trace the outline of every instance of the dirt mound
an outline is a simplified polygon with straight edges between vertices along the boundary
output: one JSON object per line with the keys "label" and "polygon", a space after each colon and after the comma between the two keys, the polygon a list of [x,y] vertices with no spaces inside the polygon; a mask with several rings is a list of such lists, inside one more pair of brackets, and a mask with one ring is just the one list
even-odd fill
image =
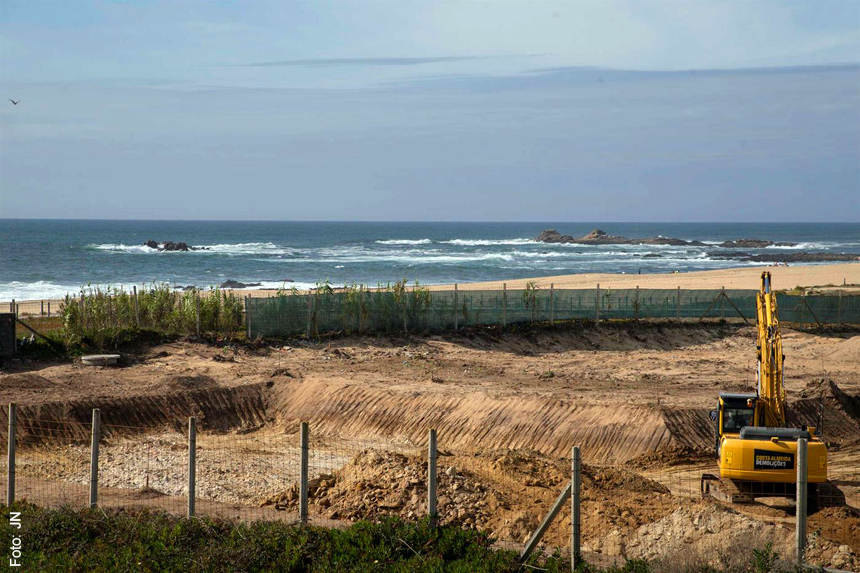
{"label": "dirt mound", "polygon": [[[772,542],[772,549],[786,561],[794,555],[794,532],[790,525],[757,520],[716,504],[701,502],[679,508],[660,520],[642,526],[627,536],[616,530],[588,547],[603,553],[637,559],[658,560],[666,570],[692,570],[710,566],[722,570],[750,559],[753,549],[759,549]],[[807,556],[809,563],[855,570],[860,564],[852,548],[817,531],[811,535]]]}
{"label": "dirt mound", "polygon": [[170,391],[181,390],[203,390],[216,387],[219,385],[212,377],[201,374],[193,375],[177,375],[165,377],[161,382],[161,386],[165,389]]}
{"label": "dirt mound", "polygon": [[825,508],[810,516],[808,530],[812,532],[834,542],[847,545],[856,553],[860,554],[860,510],[848,506],[840,507]]}
{"label": "dirt mound", "polygon": [[808,425],[820,427],[824,439],[829,442],[848,443],[860,440],[860,396],[853,396],[843,392],[833,380],[821,378],[809,382],[800,394],[799,399],[789,404],[788,415],[788,423],[795,426]]}
{"label": "dirt mound", "polygon": [[5,390],[15,390],[24,389],[28,390],[37,389],[46,389],[58,386],[49,380],[43,377],[33,373],[19,373],[0,376],[0,389]]}
{"label": "dirt mound", "polygon": [[[521,542],[529,537],[570,478],[570,460],[557,460],[535,453],[505,451],[472,456],[440,456],[439,461],[438,490],[438,511],[441,523],[454,523],[464,527],[487,530],[500,539]],[[426,460],[395,453],[365,450],[337,472],[316,477],[309,485],[309,500],[312,514],[328,518],[349,520],[374,519],[382,515],[397,515],[406,519],[422,518],[427,513]],[[582,524],[586,537],[602,536],[613,530],[629,531],[662,517],[677,507],[663,486],[625,470],[584,466],[582,481]],[[294,512],[298,510],[299,496],[298,487],[294,485],[287,490],[265,500],[260,504]],[[546,545],[565,545],[569,541],[570,515],[562,513],[545,538]]]}
{"label": "dirt mound", "polygon": [[713,460],[714,456],[713,452],[702,449],[685,446],[677,446],[667,448],[639,456],[627,462],[626,466],[632,469],[641,470],[654,468],[674,466]]}

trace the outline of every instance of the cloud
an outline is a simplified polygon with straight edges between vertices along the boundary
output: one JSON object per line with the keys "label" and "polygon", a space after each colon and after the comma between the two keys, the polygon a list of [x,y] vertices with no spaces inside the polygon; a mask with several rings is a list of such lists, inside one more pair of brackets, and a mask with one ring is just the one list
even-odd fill
{"label": "cloud", "polygon": [[288,66],[319,67],[348,66],[409,66],[427,64],[488,59],[493,56],[445,56],[443,57],[411,57],[349,58],[324,58],[300,59],[240,64],[239,67],[265,67]]}

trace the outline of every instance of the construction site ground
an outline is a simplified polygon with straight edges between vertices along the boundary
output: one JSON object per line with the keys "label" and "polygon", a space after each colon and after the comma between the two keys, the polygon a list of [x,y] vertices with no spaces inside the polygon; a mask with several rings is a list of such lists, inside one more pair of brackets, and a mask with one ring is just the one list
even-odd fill
{"label": "construction site ground", "polygon": [[[439,508],[441,520],[492,531],[502,541],[521,546],[570,478],[570,447],[580,445],[584,460],[582,533],[585,552],[604,558],[690,559],[694,553],[713,563],[731,559],[727,547],[750,548],[771,541],[784,556],[792,554],[794,506],[782,500],[732,507],[697,496],[699,474],[716,469],[712,458],[714,431],[708,416],[720,391],[754,391],[756,330],[745,325],[629,324],[563,326],[515,332],[482,331],[436,336],[350,337],[318,342],[295,341],[246,345],[182,341],[142,346],[124,351],[119,367],[87,367],[76,361],[16,360],[0,369],[0,403],[17,402],[20,421],[18,491],[36,503],[85,502],[89,475],[89,424],[92,408],[98,408],[108,432],[101,449],[100,480],[104,505],[149,505],[175,511],[184,510],[186,445],[184,431],[188,415],[198,416],[198,510],[227,517],[296,519],[299,421],[311,423],[311,514],[317,522],[332,525],[391,513],[410,520],[426,514],[426,448],[428,428],[437,428],[439,447]],[[831,477],[846,496],[848,506],[823,509],[809,518],[811,562],[851,570],[860,564],[860,461],[860,335],[850,332],[824,334],[783,330],[790,422],[817,424],[822,411],[823,438],[830,444]],[[544,539],[547,547],[568,545],[570,517],[567,511]]]}

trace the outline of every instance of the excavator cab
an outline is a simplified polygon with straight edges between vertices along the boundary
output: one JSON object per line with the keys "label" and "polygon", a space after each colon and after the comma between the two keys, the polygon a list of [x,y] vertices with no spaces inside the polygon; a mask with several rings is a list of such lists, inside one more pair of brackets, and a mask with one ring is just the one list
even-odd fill
{"label": "excavator cab", "polygon": [[728,435],[738,436],[743,427],[756,425],[757,413],[757,395],[748,393],[719,393],[719,408],[710,412],[710,418],[715,424],[715,458],[720,459],[720,446],[723,436]]}

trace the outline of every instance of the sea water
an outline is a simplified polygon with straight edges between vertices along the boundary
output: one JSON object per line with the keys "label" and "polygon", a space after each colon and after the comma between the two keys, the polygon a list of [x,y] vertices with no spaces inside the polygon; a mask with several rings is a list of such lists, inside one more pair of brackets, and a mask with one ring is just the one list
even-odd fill
{"label": "sea water", "polygon": [[[180,286],[210,287],[230,279],[246,283],[261,283],[264,288],[291,287],[304,288],[326,280],[335,285],[362,283],[374,286],[403,279],[429,284],[511,279],[581,273],[660,273],[714,269],[758,264],[739,260],[721,260],[710,257],[719,242],[746,237],[799,243],[787,251],[860,253],[860,224],[736,223],[459,223],[142,221],[0,220],[0,300],[54,298],[78,292],[83,285],[126,285],[159,282]],[[548,227],[578,237],[598,227],[610,234],[635,238],[661,236],[708,242],[705,247],[637,245],[557,245],[534,242],[533,238]],[[175,241],[208,248],[190,252],[159,252],[142,245],[148,240]],[[755,249],[730,249],[752,253],[763,252]]]}

